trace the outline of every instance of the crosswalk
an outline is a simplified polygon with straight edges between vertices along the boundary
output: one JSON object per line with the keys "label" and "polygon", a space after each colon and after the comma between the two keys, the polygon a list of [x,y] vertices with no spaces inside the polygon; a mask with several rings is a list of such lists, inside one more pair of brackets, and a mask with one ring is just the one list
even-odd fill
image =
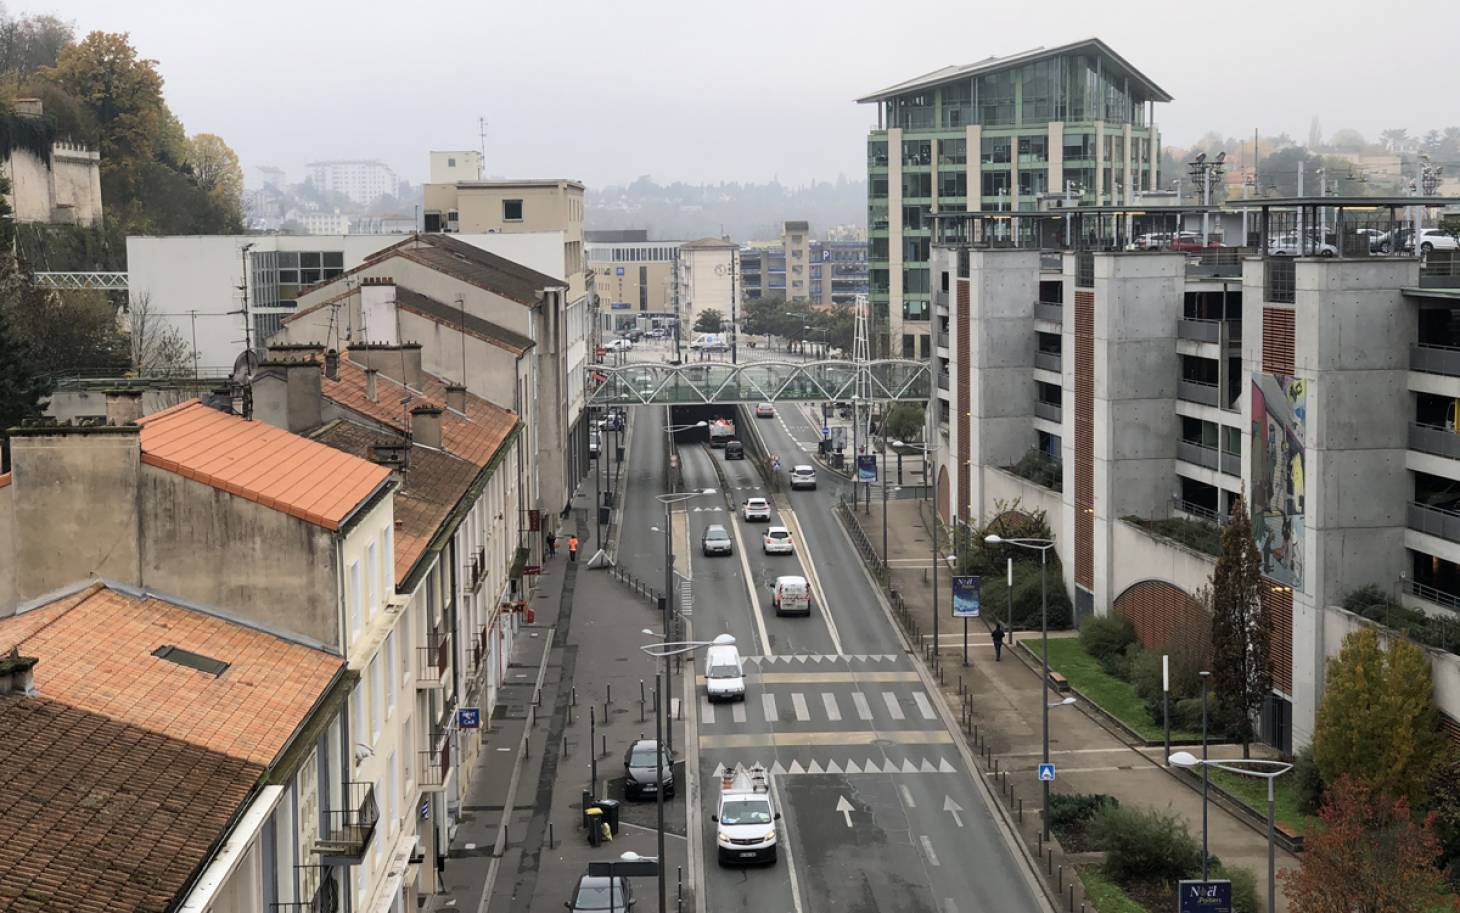
{"label": "crosswalk", "polygon": [[[769,690],[730,705],[728,715],[723,704],[712,703],[702,692],[699,697],[699,721],[702,727],[723,727],[727,725],[751,725],[784,723],[843,723],[845,703],[849,703],[848,712],[862,723],[919,721],[936,722],[940,717],[924,691],[876,690],[871,701],[865,689],[849,691],[822,690],[818,692]],[[880,712],[874,714],[874,705]]]}

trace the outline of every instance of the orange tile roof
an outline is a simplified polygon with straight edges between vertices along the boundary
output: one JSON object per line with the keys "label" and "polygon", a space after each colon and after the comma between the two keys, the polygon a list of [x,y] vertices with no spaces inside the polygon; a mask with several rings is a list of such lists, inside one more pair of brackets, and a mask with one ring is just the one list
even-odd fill
{"label": "orange tile roof", "polygon": [[12,473],[7,472],[0,475],[0,488],[10,485],[12,481]]}
{"label": "orange tile roof", "polygon": [[141,419],[142,462],[184,476],[330,530],[338,530],[345,519],[391,477],[388,469],[261,422],[247,421],[191,400]]}
{"label": "orange tile roof", "polygon": [[[266,766],[272,763],[344,664],[340,657],[156,597],[131,595],[96,583],[71,596],[0,621],[0,652],[17,646],[21,655],[38,658],[35,674],[36,689],[50,699],[245,762]],[[218,677],[151,655],[167,644],[230,664]]]}
{"label": "orange tile roof", "polygon": [[[337,381],[324,377],[321,386],[326,397],[346,408],[403,432],[410,431],[410,409],[423,404],[446,408],[446,384],[439,378],[423,373],[419,390],[411,390],[382,374],[377,374],[377,399],[373,402],[366,397],[364,368],[349,360],[346,352],[341,354]],[[517,424],[518,419],[515,413],[468,393],[465,398],[465,414],[448,409],[442,414],[442,439],[445,450],[480,467],[487,465]],[[408,396],[411,401],[402,404]]]}

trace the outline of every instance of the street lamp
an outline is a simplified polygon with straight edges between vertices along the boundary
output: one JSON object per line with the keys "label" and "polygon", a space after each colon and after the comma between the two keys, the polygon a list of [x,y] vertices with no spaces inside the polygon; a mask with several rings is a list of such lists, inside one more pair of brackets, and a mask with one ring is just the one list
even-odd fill
{"label": "street lamp", "polygon": [[[667,641],[670,636],[670,627],[672,614],[673,596],[674,562],[672,544],[672,505],[705,495],[715,495],[715,489],[708,488],[696,491],[655,495],[656,499],[664,506],[665,514],[664,536],[665,550],[665,584],[662,617],[663,633],[662,637]],[[701,421],[692,425],[682,426],[669,426],[680,429],[704,426],[706,422]],[[666,699],[660,709],[661,715],[669,712],[668,703]],[[672,726],[667,744],[672,753]],[[666,657],[665,666],[665,676],[668,677],[668,663]]]}
{"label": "street lamp", "polygon": [[[932,501],[932,517],[931,521],[932,545],[933,634],[935,646],[940,646],[938,635],[939,620],[937,571],[940,559],[939,552],[939,529],[938,506],[937,501]],[[924,452],[924,474],[925,482],[929,477],[928,460],[936,461],[936,451],[930,444],[916,445],[899,440],[894,442],[895,448],[914,447]],[[963,665],[968,667],[968,619],[963,618]],[[886,512],[884,508],[884,544],[883,549],[884,559],[887,553],[886,538]],[[935,670],[938,662],[935,658]]]}
{"label": "street lamp", "polygon": [[[666,729],[672,734],[672,725],[665,726],[664,713],[669,703],[666,692],[668,677],[668,660],[670,656],[689,653],[704,647],[735,644],[735,637],[727,633],[719,635],[711,641],[695,641],[673,642],[667,640],[667,627],[664,641],[639,646],[640,650],[649,656],[663,659],[662,669],[656,673],[656,692],[662,707],[655,713],[657,786],[656,790],[657,842],[658,859],[663,859],[665,850],[664,797],[664,777],[663,760],[666,743],[664,733]],[[664,869],[660,864],[658,871],[658,913],[666,913],[666,889]],[[652,630],[645,628],[641,633],[654,637]]]}
{"label": "street lamp", "polygon": [[[1260,759],[1205,760],[1197,758],[1188,752],[1182,751],[1169,755],[1168,763],[1185,768],[1210,767],[1241,775],[1265,779],[1267,783],[1268,894],[1267,910],[1275,910],[1275,810],[1274,787],[1275,779],[1293,768],[1292,764],[1280,761]],[[1204,882],[1207,877],[1207,854],[1204,847],[1202,864]],[[1204,814],[1206,800],[1204,795]]]}
{"label": "street lamp", "polygon": [[[987,535],[984,542],[991,545],[1006,544],[1039,551],[1041,558],[1041,607],[1042,653],[1043,721],[1043,764],[1049,764],[1049,675],[1048,652],[1047,597],[1047,553],[1055,544],[1052,540],[1036,538],[1006,538],[996,535]],[[1049,824],[1049,780],[1042,780],[1043,804],[1041,815],[1042,819],[1043,839],[1047,841],[1050,837]]]}

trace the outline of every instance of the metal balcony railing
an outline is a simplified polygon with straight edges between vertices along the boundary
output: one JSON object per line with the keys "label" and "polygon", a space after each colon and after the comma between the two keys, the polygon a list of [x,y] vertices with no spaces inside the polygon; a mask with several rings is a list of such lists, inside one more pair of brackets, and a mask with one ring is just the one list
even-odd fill
{"label": "metal balcony railing", "polygon": [[1220,471],[1224,474],[1241,477],[1241,455],[1223,450],[1220,455]]}
{"label": "metal balcony railing", "polygon": [[287,890],[281,892],[295,895],[297,900],[275,902],[269,906],[270,913],[336,913],[340,909],[338,881],[335,868],[330,866],[296,864],[294,868],[299,887],[297,893]]}
{"label": "metal balcony railing", "polygon": [[1411,579],[1408,583],[1408,590],[1412,595],[1452,610],[1460,611],[1460,596],[1433,587]]}
{"label": "metal balcony railing", "polygon": [[1454,542],[1460,542],[1460,513],[1412,501],[1408,503],[1407,518],[1408,528]]}
{"label": "metal balcony railing", "polygon": [[1181,318],[1178,322],[1178,337],[1199,342],[1219,343],[1221,334],[1220,322],[1215,320],[1194,318]]}
{"label": "metal balcony railing", "polygon": [[1220,393],[1217,384],[1183,378],[1178,383],[1178,399],[1189,402],[1217,407],[1219,403]]}
{"label": "metal balcony railing", "polygon": [[1036,351],[1034,364],[1036,368],[1053,372],[1060,373],[1062,369],[1062,354],[1058,352]]}
{"label": "metal balcony railing", "polygon": [[1215,511],[1198,504],[1179,498],[1173,499],[1173,507],[1178,513],[1219,526],[1225,526],[1230,521],[1230,517],[1220,515]]}
{"label": "metal balcony railing", "polygon": [[1460,433],[1445,427],[1413,422],[1409,425],[1408,444],[1410,449],[1422,452],[1451,458],[1460,459]]}
{"label": "metal balcony railing", "polygon": [[1062,406],[1058,404],[1054,404],[1036,400],[1034,407],[1034,412],[1035,416],[1052,422],[1058,423],[1062,422]]}
{"label": "metal balcony railing", "polygon": [[1035,303],[1034,317],[1045,320],[1063,324],[1063,313],[1062,302],[1049,302],[1041,300]]}
{"label": "metal balcony railing", "polygon": [[1460,288],[1460,251],[1433,251],[1425,258],[1420,271],[1420,286],[1428,288]]}
{"label": "metal balcony railing", "polygon": [[323,814],[325,824],[324,833],[317,839],[314,850],[326,865],[354,865],[363,860],[379,821],[379,813],[373,783],[347,782],[342,785],[343,794],[337,808],[326,807]]}
{"label": "metal balcony railing", "polygon": [[938,388],[947,392],[950,388],[950,382],[949,373],[946,371],[939,371],[937,380]]}
{"label": "metal balcony railing", "polygon": [[431,741],[435,748],[419,751],[419,782],[423,789],[439,790],[444,788],[449,778],[452,761],[451,746],[452,738],[449,730],[437,730],[432,733]]}
{"label": "metal balcony railing", "polygon": [[1460,376],[1460,348],[1433,344],[1418,343],[1410,345],[1410,366],[1411,370],[1450,376]]}
{"label": "metal balcony railing", "polygon": [[1220,452],[1217,448],[1190,441],[1183,440],[1178,442],[1177,458],[1185,462],[1210,469],[1220,471]]}
{"label": "metal balcony railing", "polygon": [[451,649],[451,637],[448,632],[428,634],[425,644],[416,646],[417,664],[416,674],[418,687],[443,687],[446,679],[446,671],[449,666]]}

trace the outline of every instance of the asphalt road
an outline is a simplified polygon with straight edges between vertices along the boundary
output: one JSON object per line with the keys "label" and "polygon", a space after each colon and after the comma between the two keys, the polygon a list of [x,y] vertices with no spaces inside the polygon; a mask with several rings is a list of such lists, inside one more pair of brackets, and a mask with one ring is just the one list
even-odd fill
{"label": "asphalt road", "polygon": [[[955,734],[901,644],[832,509],[843,483],[824,472],[818,490],[789,493],[790,511],[776,514],[771,523],[791,527],[798,548],[795,556],[763,556],[758,540],[765,523],[745,523],[734,509],[761,490],[762,481],[749,461],[724,461],[722,451],[686,446],[680,450],[684,488],[715,488],[718,493],[687,504],[694,638],[731,632],[747,660],[747,697],[743,703],[708,705],[699,686],[691,735],[698,753],[700,835],[704,863],[701,890],[709,913],[987,913],[1045,910],[957,749]],[[715,813],[719,769],[756,763],[769,767],[782,820],[781,859],[773,866],[744,869],[718,866],[711,814]],[[662,434],[662,410],[639,410],[619,561],[662,573],[662,538],[648,531],[663,524],[662,510],[651,496],[663,487],[663,475],[654,480],[646,448]],[[781,416],[754,421],[769,451],[780,454],[785,467],[810,460],[817,432],[798,410],[788,405]],[[817,608],[809,618],[777,618],[770,607],[770,582],[784,573],[802,574],[812,579]],[[735,556],[707,558],[698,549],[700,537],[711,522],[725,524],[737,538]],[[719,462],[727,489],[711,461]]]}

